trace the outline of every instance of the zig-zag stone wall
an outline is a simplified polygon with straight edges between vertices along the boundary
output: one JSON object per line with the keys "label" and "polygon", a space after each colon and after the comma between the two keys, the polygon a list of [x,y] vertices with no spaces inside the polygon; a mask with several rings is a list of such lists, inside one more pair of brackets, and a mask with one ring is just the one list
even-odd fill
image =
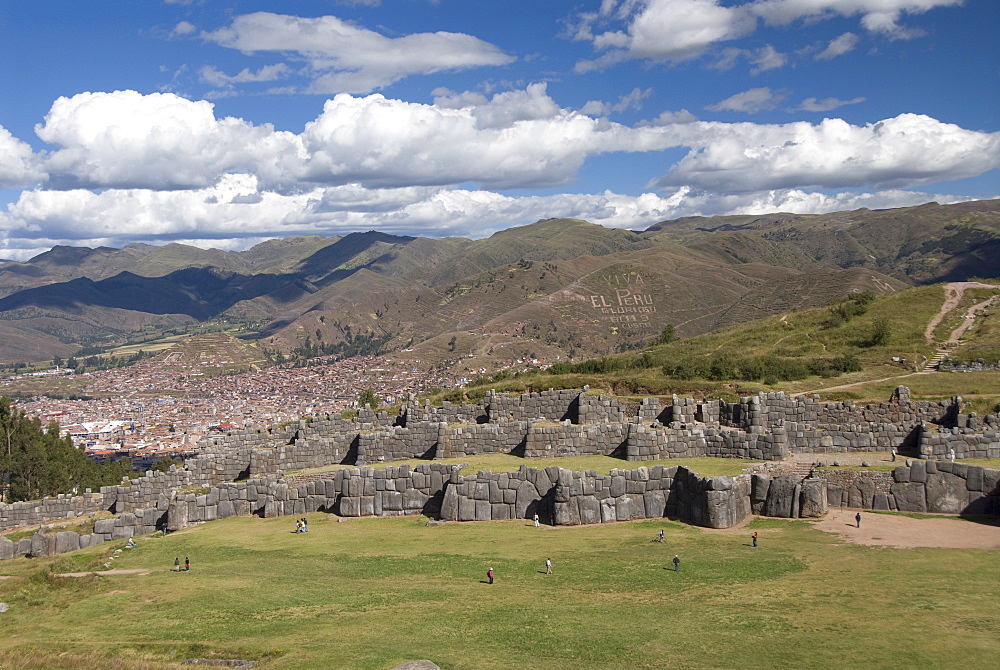
{"label": "zig-zag stone wall", "polygon": [[[324,510],[348,516],[422,513],[457,520],[519,518],[536,514],[560,524],[672,516],[700,525],[723,527],[739,521],[751,512],[772,516],[815,516],[825,512],[827,504],[917,511],[946,509],[998,511],[995,471],[928,464],[924,473],[962,478],[967,494],[946,505],[937,491],[962,491],[957,483],[921,482],[917,464],[896,472],[891,483],[879,473],[864,473],[848,483],[840,472],[817,478],[751,476],[704,479],[682,468],[641,467],[605,475],[523,467],[519,473],[462,475],[456,467],[433,463],[433,459],[489,453],[514,453],[527,457],[606,454],[632,461],[709,456],[780,460],[792,452],[821,452],[909,450],[924,457],[945,456],[954,448],[958,457],[1000,457],[999,418],[960,414],[960,401],[911,403],[908,390],[900,386],[889,402],[858,407],[848,402],[821,404],[816,398],[790,399],[779,393],[762,394],[733,403],[674,398],[664,405],[655,397],[631,404],[604,396],[565,391],[505,396],[491,393],[476,405],[419,406],[414,399],[398,418],[364,409],[356,419],[314,418],[267,431],[241,431],[204,441],[204,454],[188,461],[183,470],[156,473],[95,492],[0,506],[0,528],[43,524],[101,511],[116,513],[117,518],[98,521],[91,534],[63,533],[12,543],[0,539],[0,556],[54,552],[235,515],[282,516]],[[336,464],[360,465],[305,482],[282,479],[284,473]],[[425,458],[431,461],[416,468],[373,469],[370,464],[405,458]],[[923,483],[923,495],[913,484]]]}

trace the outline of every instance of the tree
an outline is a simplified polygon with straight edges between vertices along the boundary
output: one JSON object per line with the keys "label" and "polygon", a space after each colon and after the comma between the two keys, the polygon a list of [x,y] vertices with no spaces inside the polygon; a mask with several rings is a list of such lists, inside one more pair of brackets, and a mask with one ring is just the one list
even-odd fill
{"label": "tree", "polygon": [[184,466],[183,460],[164,456],[157,460],[151,465],[150,470],[158,472],[168,472],[172,465],[181,470]]}
{"label": "tree", "polygon": [[380,399],[372,388],[367,388],[359,394],[358,401],[359,409],[367,406],[376,411],[380,404]]}
{"label": "tree", "polygon": [[661,333],[656,343],[657,344],[668,344],[677,340],[678,338],[674,324],[668,324]]}
{"label": "tree", "polygon": [[99,466],[91,461],[84,452],[76,448],[69,437],[60,437],[59,424],[51,423],[43,430],[40,421],[12,407],[10,399],[5,396],[0,398],[0,477],[0,484],[5,488],[3,498],[5,502],[37,499],[45,496],[71,492],[75,489],[118,483],[127,473],[123,464],[115,464],[114,468]]}
{"label": "tree", "polygon": [[873,321],[872,332],[871,336],[868,342],[868,346],[884,346],[888,344],[892,333],[891,323],[888,317],[884,316],[879,316]]}

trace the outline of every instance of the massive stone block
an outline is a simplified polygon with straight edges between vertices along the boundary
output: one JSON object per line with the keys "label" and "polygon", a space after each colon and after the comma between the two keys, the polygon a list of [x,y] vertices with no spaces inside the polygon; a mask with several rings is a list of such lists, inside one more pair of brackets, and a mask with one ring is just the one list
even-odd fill
{"label": "massive stone block", "polygon": [[891,493],[895,500],[897,510],[905,512],[927,512],[925,488],[924,483],[912,483],[896,483],[891,486]]}
{"label": "massive stone block", "polygon": [[475,500],[467,497],[459,497],[458,516],[458,521],[471,521],[475,520],[475,515],[476,509]]}
{"label": "massive stone block", "polygon": [[799,477],[792,475],[784,475],[772,479],[768,488],[766,500],[763,506],[762,514],[766,516],[785,518],[789,518],[792,512],[794,492],[800,481]]}
{"label": "massive stone block", "polygon": [[803,518],[816,518],[821,517],[828,512],[827,483],[825,479],[807,479],[802,482],[802,487],[800,493],[799,516]]}
{"label": "massive stone block", "polygon": [[966,483],[966,489],[969,491],[983,492],[983,468],[976,466],[970,466],[967,468]]}
{"label": "massive stone block", "polygon": [[441,519],[449,521],[454,521],[458,520],[459,497],[455,486],[448,486],[445,490],[441,506],[440,515]]}
{"label": "massive stone block", "polygon": [[15,543],[7,538],[0,535],[0,560],[10,559],[14,557]]}
{"label": "massive stone block", "polygon": [[55,543],[56,537],[53,535],[48,535],[41,531],[39,531],[32,536],[30,540],[30,555],[33,557],[50,556],[55,554]]}
{"label": "massive stone block", "polygon": [[75,551],[81,548],[80,535],[75,532],[69,531],[56,532],[55,553],[60,554]]}
{"label": "massive stone block", "polygon": [[[602,519],[600,502],[594,496],[583,496],[577,499],[577,505],[579,514],[578,521],[583,524],[589,524],[600,523]],[[559,522],[557,513],[557,523]]]}
{"label": "massive stone block", "polygon": [[492,519],[492,504],[487,500],[475,500],[475,521],[488,521]]}
{"label": "massive stone block", "polygon": [[666,509],[666,497],[663,491],[657,490],[646,492],[643,497],[643,501],[646,518],[661,518],[665,515]]}
{"label": "massive stone block", "polygon": [[875,491],[875,486],[873,482],[866,478],[862,478],[855,481],[854,485],[848,490],[848,506],[854,508],[871,508],[873,503],[873,498]]}
{"label": "massive stone block", "polygon": [[770,484],[770,478],[761,474],[753,474],[751,480],[751,496],[750,501],[753,514],[762,514],[762,510],[766,501],[768,491]]}
{"label": "massive stone block", "polygon": [[958,514],[968,505],[968,492],[965,486],[965,480],[948,473],[939,473],[937,474],[929,474],[925,486],[928,511],[934,513],[943,513]]}
{"label": "massive stone block", "polygon": [[[542,498],[539,492],[535,485],[528,481],[524,481],[518,486],[515,503],[515,518],[527,518],[529,507]],[[556,497],[557,502],[567,502],[561,501]],[[557,492],[561,489],[557,488]]]}
{"label": "massive stone block", "polygon": [[557,525],[579,525],[581,522],[578,505],[578,498],[567,502],[555,502],[554,507]]}

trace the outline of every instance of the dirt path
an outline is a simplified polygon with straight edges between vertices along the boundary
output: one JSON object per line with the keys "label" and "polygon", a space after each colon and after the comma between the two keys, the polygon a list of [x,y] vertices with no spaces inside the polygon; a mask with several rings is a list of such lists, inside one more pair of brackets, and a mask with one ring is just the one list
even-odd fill
{"label": "dirt path", "polygon": [[[1000,286],[975,282],[953,282],[945,285],[945,300],[939,312],[928,325],[925,331],[925,338],[928,344],[933,344],[935,340],[933,335],[934,331],[947,315],[956,308],[961,301],[966,289],[975,288],[987,288],[996,289]],[[965,316],[968,318],[969,313],[984,304],[980,304],[970,309]],[[954,331],[949,341],[955,336]]]}
{"label": "dirt path", "polygon": [[[818,530],[835,534],[848,542],[871,546],[887,546],[899,548],[913,548],[917,547],[1000,550],[1000,525],[983,524],[950,516],[920,519],[894,514],[877,514],[867,510],[832,508],[822,519],[806,520]],[[750,535],[744,526],[758,517],[750,515],[739,524],[723,529],[700,528],[704,532],[715,534]],[[758,530],[762,542],[767,543],[768,529]],[[862,516],[861,527],[856,527],[855,516],[860,511]]]}
{"label": "dirt path", "polygon": [[[923,370],[872,380],[868,380],[792,394],[792,398],[810,394],[852,389],[869,384],[902,379],[916,375],[934,374],[938,371],[934,367],[960,340],[963,335],[974,325],[976,316],[997,298],[994,296],[970,307],[965,313],[961,324],[951,332],[947,340],[939,345],[934,356],[928,360]],[[959,305],[963,297],[965,290],[973,288],[984,288],[1000,290],[1000,285],[987,284],[976,282],[953,282],[945,285],[945,300],[940,310],[932,319],[925,330],[925,338],[928,344],[934,344],[934,331],[947,315]]]}
{"label": "dirt path", "polygon": [[66,573],[61,573],[54,575],[58,577],[84,577],[90,575],[114,575],[137,574],[150,574],[150,569],[111,569],[113,570],[97,571],[93,571]]}
{"label": "dirt path", "polygon": [[861,509],[862,520],[860,529],[855,526],[855,516],[859,510],[832,509],[821,519],[810,522],[818,529],[836,534],[850,542],[866,545],[905,548],[921,547],[1000,550],[1000,526],[984,524],[951,517],[919,519],[893,514],[875,514]]}

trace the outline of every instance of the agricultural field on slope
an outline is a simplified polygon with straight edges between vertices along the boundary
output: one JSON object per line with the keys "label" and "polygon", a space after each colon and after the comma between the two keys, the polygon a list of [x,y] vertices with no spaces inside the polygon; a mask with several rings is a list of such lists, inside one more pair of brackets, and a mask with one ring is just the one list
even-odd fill
{"label": "agricultural field on slope", "polygon": [[[424,517],[343,520],[323,514],[309,514],[310,533],[294,534],[291,518],[231,518],[161,537],[140,537],[137,548],[120,553],[113,567],[150,572],[77,578],[54,576],[100,563],[116,543],[56,558],[16,559],[0,563],[0,600],[8,604],[0,647],[0,667],[153,669],[171,667],[188,658],[259,660],[261,670],[329,668],[383,670],[408,660],[427,658],[446,668],[459,670],[677,667],[720,668],[854,667],[858,668],[989,667],[1000,652],[1000,617],[993,600],[1000,583],[1000,560],[993,551],[942,549],[896,549],[848,544],[801,521],[758,519],[737,530],[711,531],[664,520],[565,528],[535,528],[527,521],[427,525]],[[172,572],[175,557],[191,559],[191,572]],[[748,536],[759,531],[762,546],[752,549]],[[669,564],[674,554],[681,556],[681,570],[675,573]],[[496,584],[485,584],[485,571],[496,570]],[[544,575],[544,559],[552,558],[554,574]],[[665,544],[650,541],[662,527]]]}

